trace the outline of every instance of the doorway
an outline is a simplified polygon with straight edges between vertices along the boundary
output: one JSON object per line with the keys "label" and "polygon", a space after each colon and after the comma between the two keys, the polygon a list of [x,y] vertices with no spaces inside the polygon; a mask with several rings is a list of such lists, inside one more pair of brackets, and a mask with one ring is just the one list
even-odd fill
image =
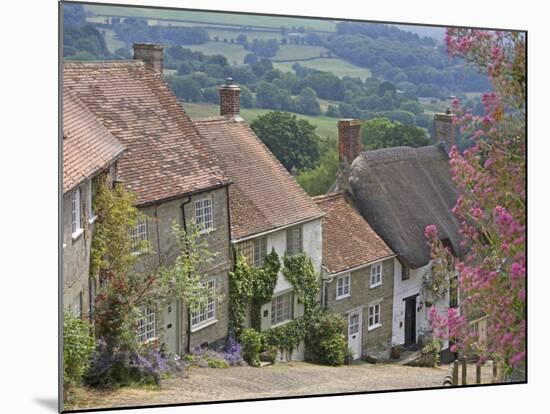
{"label": "doorway", "polygon": [[409,297],[404,299],[405,305],[405,321],[404,325],[405,347],[407,347],[416,344],[416,295]]}
{"label": "doorway", "polygon": [[362,308],[352,311],[348,315],[348,347],[352,350],[353,354],[353,359],[355,360],[361,357],[362,339]]}

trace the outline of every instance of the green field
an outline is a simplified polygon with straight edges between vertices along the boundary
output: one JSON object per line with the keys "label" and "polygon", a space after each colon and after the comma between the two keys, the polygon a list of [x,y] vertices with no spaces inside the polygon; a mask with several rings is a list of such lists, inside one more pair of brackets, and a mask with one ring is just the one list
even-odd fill
{"label": "green field", "polygon": [[228,60],[230,64],[237,65],[242,65],[245,57],[248,52],[242,46],[237,44],[225,43],[222,41],[217,42],[213,41],[206,42],[208,43],[197,45],[182,45],[182,47],[201,52],[208,55],[221,54],[225,56]]}
{"label": "green field", "polygon": [[[323,71],[328,71],[341,78],[345,76],[358,77],[364,80],[372,75],[369,69],[360,67],[338,58],[320,58],[315,60],[298,62],[302,66]],[[292,65],[296,62],[273,62],[274,67],[283,71],[293,72]]]}
{"label": "green field", "polygon": [[84,5],[86,11],[93,15],[106,16],[117,16],[140,17],[154,19],[185,20],[200,23],[208,23],[227,24],[245,26],[259,26],[277,28],[283,26],[290,27],[295,26],[297,27],[302,26],[316,30],[331,31],[335,31],[336,23],[328,20],[310,19],[272,16],[265,16],[211,12],[194,11],[171,9],[152,9],[131,7],[92,5]]}
{"label": "green field", "polygon": [[[311,116],[296,114],[297,118],[306,120],[316,126],[316,133],[322,137],[330,137],[336,140],[337,136],[337,118],[333,118],[324,116]],[[199,118],[219,115],[219,108],[217,105],[205,103],[183,103],[184,108],[189,115],[193,118]],[[249,109],[241,108],[241,116],[245,119],[248,124],[259,116],[272,111],[269,109]]]}
{"label": "green field", "polygon": [[319,57],[321,52],[325,55],[328,51],[327,49],[321,46],[298,45],[292,44],[288,44],[286,45],[280,45],[279,50],[276,55],[271,59],[276,60],[289,60],[302,59],[314,57]]}
{"label": "green field", "polygon": [[109,29],[100,29],[104,34],[107,47],[110,52],[113,52],[118,49],[125,46],[125,42],[122,41],[117,38],[116,34],[113,30]]}
{"label": "green field", "polygon": [[445,112],[446,109],[452,106],[452,102],[449,100],[438,100],[434,103],[432,103],[430,98],[419,98],[419,102],[423,107],[426,114],[431,115],[436,113],[440,113]]}

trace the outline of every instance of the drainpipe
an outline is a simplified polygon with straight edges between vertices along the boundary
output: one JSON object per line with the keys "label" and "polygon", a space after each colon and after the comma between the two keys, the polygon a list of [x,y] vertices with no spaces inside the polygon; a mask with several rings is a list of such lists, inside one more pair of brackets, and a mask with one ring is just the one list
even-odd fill
{"label": "drainpipe", "polygon": [[[187,335],[186,352],[188,353],[190,352],[191,338],[191,311],[190,306],[187,306]],[[184,231],[188,232],[187,231],[186,219],[185,212],[185,206],[191,202],[191,198],[189,195],[186,200],[182,203],[180,207],[182,211],[182,220]],[[186,247],[187,253],[189,253],[188,248],[189,247]]]}
{"label": "drainpipe", "polygon": [[327,306],[327,296],[326,298],[327,292],[326,285],[327,283],[331,283],[333,280],[334,276],[331,275],[329,278],[322,277],[322,293],[321,304],[322,308],[326,308]]}

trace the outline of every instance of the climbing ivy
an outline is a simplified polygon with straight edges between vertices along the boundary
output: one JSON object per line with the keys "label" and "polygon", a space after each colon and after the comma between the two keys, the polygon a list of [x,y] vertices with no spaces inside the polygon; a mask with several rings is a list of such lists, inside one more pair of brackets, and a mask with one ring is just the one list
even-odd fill
{"label": "climbing ivy", "polygon": [[287,351],[290,358],[292,351],[297,348],[301,341],[305,339],[307,327],[307,321],[305,317],[301,317],[293,320],[281,326],[269,329],[263,332],[265,347],[274,347],[281,351]]}
{"label": "climbing ivy", "polygon": [[295,256],[284,256],[283,260],[284,264],[283,274],[288,281],[292,284],[298,297],[298,301],[304,305],[304,315],[307,320],[310,317],[318,301],[318,296],[320,287],[320,281],[310,257],[303,253]]}
{"label": "climbing ivy", "polygon": [[260,309],[263,304],[271,300],[276,283],[280,265],[279,257],[273,249],[267,256],[263,266],[259,267],[255,267],[248,264],[246,257],[238,255],[234,271],[229,273],[230,293],[230,319],[232,327],[238,337],[246,325],[246,315],[247,307],[250,303],[251,318],[253,327],[258,330],[260,329]]}

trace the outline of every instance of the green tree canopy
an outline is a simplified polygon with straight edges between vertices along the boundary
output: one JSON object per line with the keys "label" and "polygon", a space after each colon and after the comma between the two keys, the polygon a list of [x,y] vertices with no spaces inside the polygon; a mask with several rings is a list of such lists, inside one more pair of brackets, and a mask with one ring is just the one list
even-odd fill
{"label": "green tree canopy", "polygon": [[378,149],[399,146],[405,146],[418,147],[430,144],[430,138],[425,130],[414,126],[404,125],[396,121],[393,122],[385,118],[375,118],[364,123],[362,130],[362,135],[363,144],[366,149]]}
{"label": "green tree canopy", "polygon": [[251,123],[251,127],[254,131],[289,172],[294,165],[298,170],[310,168],[316,164],[319,158],[319,149],[318,145],[319,139],[315,132],[315,127],[306,120],[297,119],[296,115],[285,112],[275,111],[260,116]]}

